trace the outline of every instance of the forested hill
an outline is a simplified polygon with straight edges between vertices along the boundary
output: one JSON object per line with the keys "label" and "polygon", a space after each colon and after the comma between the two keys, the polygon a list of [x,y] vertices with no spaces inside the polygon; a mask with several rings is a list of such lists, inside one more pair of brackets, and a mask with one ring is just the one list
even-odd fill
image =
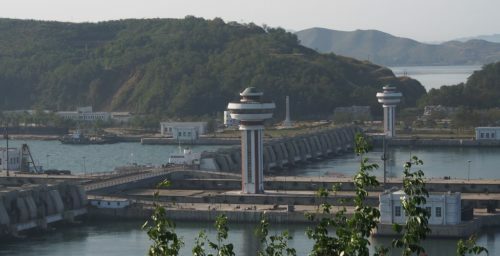
{"label": "forested hill", "polygon": [[184,19],[163,19],[125,20],[94,23],[69,23],[4,19],[0,19],[0,108],[5,109],[20,109],[40,107],[58,110],[69,110],[78,106],[91,105],[100,110],[125,110],[169,116],[199,116],[223,111],[229,100],[237,99],[240,91],[245,87],[254,86],[265,92],[266,98],[276,100],[278,116],[283,109],[285,95],[290,95],[295,117],[324,116],[330,114],[335,106],[368,105],[379,108],[374,94],[385,84],[389,83],[397,86],[404,93],[406,106],[415,105],[417,99],[426,91],[417,81],[405,78],[395,78],[390,70],[373,64],[331,54],[323,55],[300,45],[295,35],[281,29],[263,28],[250,24],[226,23],[222,19],[206,20],[190,16]]}
{"label": "forested hill", "polygon": [[428,95],[423,99],[426,104],[431,105],[440,105],[457,107],[460,106],[464,106],[470,108],[481,109],[496,108],[500,107],[500,62],[485,65],[481,70],[475,72],[468,78],[467,82],[456,85],[448,86],[443,86],[439,89],[431,89]]}
{"label": "forested hill", "polygon": [[456,65],[485,64],[500,61],[500,43],[488,42],[489,41],[475,39],[464,42],[455,41],[451,41],[440,44],[428,44],[419,42],[411,39],[398,37],[379,31],[373,30],[340,31],[321,28],[311,28],[300,31],[296,33],[302,44],[323,53],[334,53],[363,60],[368,59],[374,63],[390,66],[423,65]]}

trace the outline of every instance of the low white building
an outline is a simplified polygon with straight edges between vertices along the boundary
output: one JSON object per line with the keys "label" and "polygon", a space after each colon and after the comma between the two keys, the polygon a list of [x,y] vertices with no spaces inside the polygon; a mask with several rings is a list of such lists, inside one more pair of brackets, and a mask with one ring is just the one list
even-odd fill
{"label": "low white building", "polygon": [[104,121],[108,121],[111,117],[111,113],[107,112],[93,112],[91,105],[86,107],[80,107],[75,111],[59,111],[55,113],[62,118],[67,120],[84,121],[90,122],[99,120]]}
{"label": "low white building", "polygon": [[100,208],[117,209],[124,208],[130,205],[130,201],[128,199],[116,198],[95,198],[88,200],[90,201],[90,205]]}
{"label": "low white building", "polygon": [[228,128],[231,127],[237,127],[239,124],[239,120],[238,120],[231,118],[230,113],[229,111],[224,111],[224,126]]}
{"label": "low white building", "polygon": [[20,170],[21,168],[22,156],[21,150],[16,148],[10,148],[9,146],[8,153],[9,163],[7,163],[7,149],[5,148],[0,148],[0,169],[3,170],[7,170],[7,164],[9,170]]}
{"label": "low white building", "polygon": [[121,124],[124,124],[129,122],[132,117],[132,114],[129,112],[111,112],[111,119]]}
{"label": "low white building", "polygon": [[[161,135],[164,136],[172,136],[175,138],[177,138],[173,136],[178,136],[179,130],[182,134],[183,130],[185,132],[196,130],[198,136],[206,134],[207,128],[207,122],[161,122],[160,125]],[[178,135],[174,135],[175,132]],[[193,134],[190,135],[193,136]]]}
{"label": "low white building", "polygon": [[[430,213],[429,224],[434,225],[450,225],[459,224],[461,221],[461,195],[459,192],[453,193],[447,192],[449,193],[430,193],[428,198],[426,200],[426,204],[419,207],[425,208]],[[406,222],[406,216],[401,201],[406,195],[403,191],[399,190],[400,191],[388,191],[381,194],[379,197],[380,223],[384,224],[394,224],[392,223],[403,224]]]}
{"label": "low white building", "polygon": [[476,140],[500,140],[499,135],[500,137],[500,127],[476,127],[475,130],[475,136]]}
{"label": "low white building", "polygon": [[199,130],[195,127],[174,127],[172,131],[172,138],[182,141],[193,141],[198,139],[199,137]]}

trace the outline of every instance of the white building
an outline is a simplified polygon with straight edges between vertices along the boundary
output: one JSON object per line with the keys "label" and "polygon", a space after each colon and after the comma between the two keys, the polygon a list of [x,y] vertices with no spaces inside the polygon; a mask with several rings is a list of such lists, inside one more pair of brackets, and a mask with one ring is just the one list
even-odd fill
{"label": "white building", "polygon": [[177,138],[173,136],[175,131],[178,137],[178,135],[179,131],[183,131],[186,132],[196,130],[197,132],[197,136],[205,134],[207,130],[207,122],[161,122],[160,125],[161,135],[164,136],[172,136],[175,138]]}
{"label": "white building", "polygon": [[230,111],[224,111],[224,126],[228,128],[231,127],[237,127],[239,124],[239,120],[238,120],[231,118]]}
{"label": "white building", "polygon": [[110,115],[111,115],[111,119],[121,124],[124,124],[129,122],[132,117],[132,114],[129,112],[111,112]]}
{"label": "white building", "polygon": [[[9,160],[8,167],[9,170],[20,170],[21,168],[22,156],[21,150],[16,148],[10,148],[9,146],[8,152],[8,156]],[[7,170],[7,149],[5,148],[0,148],[0,169],[5,170]]]}
{"label": "white building", "polygon": [[500,134],[500,127],[476,127],[475,130],[475,136],[476,140],[500,140],[499,136]]}
{"label": "white building", "polygon": [[172,138],[182,141],[193,141],[198,139],[199,137],[199,130],[195,127],[173,127],[172,132]]}
{"label": "white building", "polygon": [[[424,208],[430,213],[429,224],[434,225],[450,225],[459,224],[461,221],[461,195],[459,192],[453,193],[447,192],[449,193],[430,193],[428,198],[426,200],[426,204],[420,207]],[[406,223],[406,216],[401,201],[406,195],[403,191],[399,190],[399,191],[385,192],[379,195],[380,205],[379,203],[380,217],[380,223],[385,224],[391,224],[395,223],[402,224]]]}
{"label": "white building", "polygon": [[77,111],[59,111],[55,113],[62,118],[67,120],[84,121],[90,122],[99,120],[103,121],[107,121],[111,119],[111,114],[108,112],[93,112],[91,105],[86,107],[81,107],[77,108]]}
{"label": "white building", "polygon": [[117,209],[124,208],[130,205],[130,201],[128,199],[114,198],[95,198],[89,200],[91,205],[100,208]]}

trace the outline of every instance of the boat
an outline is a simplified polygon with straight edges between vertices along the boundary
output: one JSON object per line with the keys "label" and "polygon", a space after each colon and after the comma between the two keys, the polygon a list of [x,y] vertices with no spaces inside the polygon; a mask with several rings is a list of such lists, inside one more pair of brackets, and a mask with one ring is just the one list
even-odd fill
{"label": "boat", "polygon": [[65,135],[59,138],[59,141],[64,144],[88,145],[91,144],[107,144],[116,143],[117,141],[116,136],[112,135],[89,136],[84,135],[80,130],[76,130],[75,132],[71,134]]}
{"label": "boat", "polygon": [[170,155],[168,160],[168,164],[175,165],[200,165],[201,153],[196,153],[192,152],[192,150],[188,148],[186,148],[181,151],[183,152],[175,153]]}

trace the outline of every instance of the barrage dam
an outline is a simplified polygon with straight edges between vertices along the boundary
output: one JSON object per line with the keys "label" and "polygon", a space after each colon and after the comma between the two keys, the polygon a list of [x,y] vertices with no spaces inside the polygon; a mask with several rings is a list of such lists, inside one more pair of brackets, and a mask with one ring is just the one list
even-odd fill
{"label": "barrage dam", "polygon": [[[241,194],[241,179],[239,171],[241,149],[236,147],[203,154],[199,169],[192,166],[174,166],[138,169],[91,176],[65,175],[43,175],[18,173],[10,177],[1,177],[0,182],[0,230],[2,234],[16,235],[26,230],[47,228],[51,223],[62,221],[71,221],[80,216],[85,216],[92,218],[149,218],[156,184],[165,179],[172,181],[172,186],[159,189],[159,202],[168,209],[169,217],[178,220],[213,220],[218,212],[223,212],[231,219],[237,221],[258,221],[262,212],[267,212],[270,220],[277,222],[305,222],[304,213],[316,211],[318,205],[324,202],[328,202],[334,205],[350,205],[348,200],[353,198],[354,185],[351,178],[322,176],[301,177],[287,175],[287,170],[293,166],[299,167],[308,163],[352,152],[355,134],[362,130],[355,125],[313,132],[288,138],[268,138],[264,143],[265,194]],[[500,180],[491,180],[435,179],[426,179],[426,187],[431,192],[462,192],[462,206],[469,209],[493,209],[500,208]],[[371,188],[365,203],[372,206],[378,206],[378,197],[384,190],[401,186],[401,179],[392,178],[379,187]],[[325,199],[318,198],[315,192],[320,188],[330,188],[335,185],[340,187],[340,192]],[[119,202],[126,202],[126,207],[100,207],[90,204],[91,201],[110,206]],[[488,224],[495,225],[500,224],[496,217]]]}

